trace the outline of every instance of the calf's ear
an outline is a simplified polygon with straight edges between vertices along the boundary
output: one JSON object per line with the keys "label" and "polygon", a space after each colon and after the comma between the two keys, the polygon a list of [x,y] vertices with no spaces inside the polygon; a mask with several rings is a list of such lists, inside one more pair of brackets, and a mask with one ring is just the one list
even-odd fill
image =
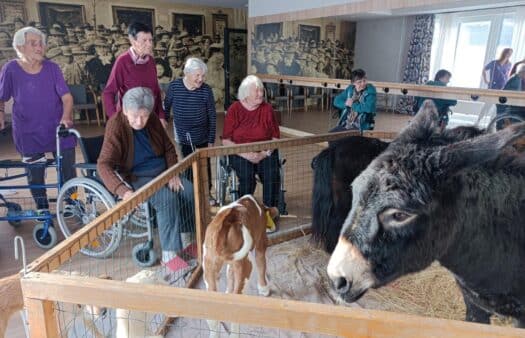
{"label": "calf's ear", "polygon": [[511,145],[514,141],[525,135],[525,121],[524,123],[516,124],[506,128],[496,133],[487,134],[439,148],[427,158],[427,166],[432,169],[434,174],[447,176],[463,169],[496,160],[501,154],[501,150],[507,146]]}
{"label": "calf's ear", "polygon": [[394,140],[393,144],[422,143],[426,141],[434,134],[441,132],[439,115],[436,106],[432,100],[425,100],[416,116],[412,120],[409,125],[404,128],[400,133],[398,137]]}

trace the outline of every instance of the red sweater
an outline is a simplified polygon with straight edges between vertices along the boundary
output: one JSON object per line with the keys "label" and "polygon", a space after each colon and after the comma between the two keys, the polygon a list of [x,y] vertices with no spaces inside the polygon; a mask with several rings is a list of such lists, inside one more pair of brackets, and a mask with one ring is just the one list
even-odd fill
{"label": "red sweater", "polygon": [[272,106],[264,101],[256,110],[250,111],[245,109],[238,100],[230,106],[225,117],[223,132],[223,139],[228,139],[238,144],[265,141],[280,137],[279,126],[275,118]]}
{"label": "red sweater", "polygon": [[[127,90],[136,87],[145,87],[150,88],[153,92],[155,100],[155,104],[153,110],[161,120],[165,118],[165,114],[162,107],[161,92],[157,78],[156,66],[153,57],[149,56],[148,62],[144,64],[135,64],[132,59],[129,50],[120,55],[115,62],[103,93],[103,101],[106,114],[109,118],[121,110],[122,102],[122,98]],[[118,102],[115,100],[118,94]]]}

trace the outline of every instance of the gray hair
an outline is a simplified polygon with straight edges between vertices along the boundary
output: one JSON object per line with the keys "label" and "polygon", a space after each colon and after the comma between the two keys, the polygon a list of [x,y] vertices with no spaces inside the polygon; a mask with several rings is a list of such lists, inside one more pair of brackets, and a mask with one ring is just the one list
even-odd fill
{"label": "gray hair", "polygon": [[238,89],[238,100],[243,100],[247,97],[249,96],[249,91],[251,86],[254,85],[256,89],[264,89],[264,86],[262,82],[257,76],[253,75],[248,75],[248,76],[244,78],[240,85]]}
{"label": "gray hair", "polygon": [[525,72],[525,64],[521,63],[523,64],[519,64],[516,69],[516,74],[519,74]]}
{"label": "gray hair", "polygon": [[20,58],[23,56],[17,47],[25,45],[26,41],[26,34],[30,33],[41,36],[44,47],[46,44],[46,35],[41,31],[34,27],[30,26],[19,29],[13,36],[13,41],[12,45],[18,56]]}
{"label": "gray hair", "polygon": [[191,57],[186,60],[183,71],[185,76],[186,75],[192,73],[199,70],[202,70],[204,74],[206,74],[208,69],[206,64],[200,59],[199,58]]}
{"label": "gray hair", "polygon": [[142,109],[144,109],[151,113],[153,109],[154,105],[154,96],[152,90],[148,88],[144,87],[135,87],[127,91],[123,97],[122,102],[123,108],[125,111],[129,111],[136,112]]}

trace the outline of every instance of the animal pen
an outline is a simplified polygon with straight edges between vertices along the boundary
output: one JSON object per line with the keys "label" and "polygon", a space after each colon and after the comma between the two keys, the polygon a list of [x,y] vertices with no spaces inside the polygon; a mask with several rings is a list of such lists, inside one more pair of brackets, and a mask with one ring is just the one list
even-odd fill
{"label": "animal pen", "polygon": [[[523,330],[382,311],[297,301],[301,297],[286,299],[230,294],[194,289],[201,281],[204,232],[214,213],[208,202],[209,193],[207,163],[209,158],[214,165],[220,157],[246,152],[278,149],[281,157],[286,160],[283,166],[285,195],[288,215],[280,217],[280,231],[269,236],[271,246],[308,235],[311,221],[311,194],[313,175],[311,160],[330,142],[358,133],[345,132],[315,136],[293,137],[273,141],[231,146],[200,149],[180,162],[140,189],[129,199],[111,207],[89,197],[89,184],[76,190],[75,194],[87,209],[89,205],[98,218],[80,221],[71,236],[29,265],[27,274],[22,279],[25,305],[28,315],[31,337],[114,337],[120,325],[135,328],[135,336],[204,337],[214,334],[225,337],[230,334],[232,322],[240,324],[240,337],[292,337],[315,336],[376,337],[524,337]],[[141,223],[136,220],[135,210],[168,183],[172,177],[190,174],[193,178],[195,205],[181,204],[184,215],[194,215],[195,221],[190,228],[195,235],[196,247],[195,259],[188,260],[188,266],[166,277],[159,266],[152,268],[154,281],[125,280],[136,275],[143,268],[135,266],[130,257],[139,240],[133,235],[141,231]],[[436,89],[404,84],[383,84],[379,87],[386,93],[391,89],[406,94],[406,88],[430,96],[442,97],[459,96],[457,89],[443,88]],[[321,88],[339,89],[348,82],[290,77],[285,79],[277,77],[261,76],[266,82],[306,85]],[[390,140],[397,134],[382,132],[365,132],[364,136]],[[219,332],[210,332],[206,320],[217,320],[223,322]],[[472,94],[461,91],[463,97],[484,97],[488,91],[480,91]],[[504,92],[496,92],[487,98],[493,102]],[[261,201],[261,189],[259,184],[254,196]],[[511,93],[510,99],[524,102],[522,98]],[[288,280],[289,284],[302,284],[303,280]],[[309,266],[309,273],[315,275],[317,271]],[[113,243],[118,232],[118,246]],[[270,262],[273,257],[267,253],[267,258]],[[112,250],[101,250],[111,245]],[[309,285],[304,285],[307,293]]]}
{"label": "animal pen", "polygon": [[[220,293],[190,289],[198,283],[202,273],[201,266],[203,235],[212,214],[208,202],[207,159],[250,151],[260,151],[264,149],[278,149],[286,160],[285,171],[286,198],[290,217],[281,219],[281,230],[269,238],[272,245],[306,234],[309,228],[312,178],[311,160],[328,142],[353,134],[352,132],[286,139],[235,146],[200,149],[136,192],[131,199],[121,202],[82,228],[29,266],[29,273],[21,280],[32,337],[101,337],[114,336],[118,320],[114,318],[119,309],[128,309],[127,314],[136,313],[125,320],[141,322],[142,331],[137,336],[158,334],[173,337],[202,337],[210,334],[206,320],[218,320],[227,323],[235,322],[241,324],[241,336],[268,337],[303,336],[308,333],[317,336],[388,337],[421,337],[423,332],[426,337],[514,337],[523,336],[522,330],[377,311],[280,299]],[[134,266],[129,257],[134,238],[124,236],[118,248],[105,258],[93,258],[80,252],[85,247],[102,245],[103,238],[117,226],[129,221],[128,214],[162,187],[173,177],[192,167],[195,202],[195,232],[197,244],[197,259],[192,268],[184,270],[170,281],[170,285],[149,285],[123,282],[141,269]],[[365,136],[391,140],[395,135],[391,133],[367,132]],[[227,324],[223,324],[220,334],[227,337],[228,331]],[[106,308],[106,315],[102,316],[96,309]]]}

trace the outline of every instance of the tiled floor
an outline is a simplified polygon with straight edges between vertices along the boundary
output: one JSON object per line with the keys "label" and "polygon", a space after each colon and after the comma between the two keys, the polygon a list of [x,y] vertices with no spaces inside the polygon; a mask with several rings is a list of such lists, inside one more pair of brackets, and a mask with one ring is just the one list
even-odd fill
{"label": "tiled floor", "polygon": [[[26,251],[27,261],[30,262],[45,252],[44,250],[36,246],[32,238],[32,234],[33,226],[32,222],[24,222],[21,227],[15,229],[9,225],[4,221],[0,221],[0,278],[17,272],[22,268],[21,262],[14,260],[14,251],[13,240],[15,236],[19,235],[24,239]],[[313,133],[322,133],[326,132],[334,126],[337,121],[331,117],[331,112],[315,110],[309,110],[308,112],[300,111],[286,112],[282,114],[282,125],[291,128]],[[406,124],[409,118],[407,116],[388,113],[381,113],[377,115],[376,124],[376,130],[385,131],[398,131]],[[0,160],[7,159],[15,159],[19,158],[12,141],[11,133],[0,133]],[[8,327],[6,337],[23,337],[24,333],[19,316],[13,316]],[[77,128],[83,136],[92,136],[102,134],[104,129],[95,125],[90,126],[79,124]],[[223,115],[219,113],[217,130],[222,131]],[[27,195],[26,191],[17,191],[17,196]],[[0,175],[4,175],[4,170],[0,168]],[[77,158],[80,159],[80,154],[77,148]],[[52,181],[54,175],[50,173],[50,178]],[[221,133],[219,132],[217,136],[217,141]]]}

